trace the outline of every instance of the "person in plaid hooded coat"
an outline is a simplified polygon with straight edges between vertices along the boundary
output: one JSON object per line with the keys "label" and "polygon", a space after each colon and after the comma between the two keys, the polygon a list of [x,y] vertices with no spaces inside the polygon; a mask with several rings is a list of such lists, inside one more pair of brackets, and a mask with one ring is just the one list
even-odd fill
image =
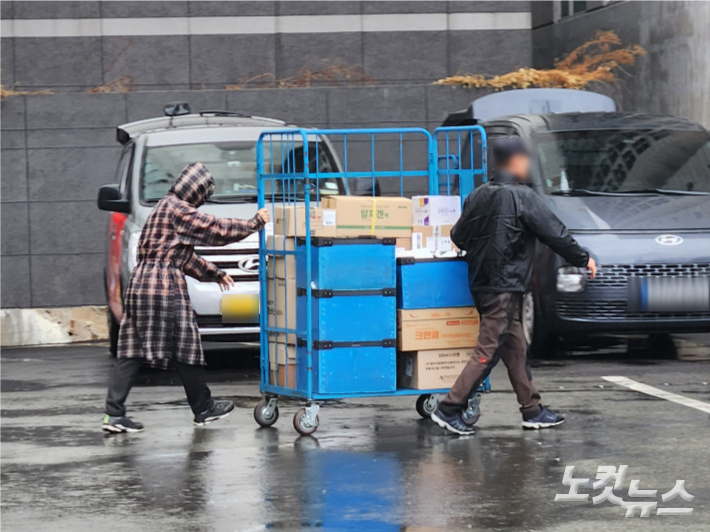
{"label": "person in plaid hooded coat", "polygon": [[137,264],[132,273],[126,293],[118,343],[118,359],[112,371],[103,429],[112,432],[142,431],[142,425],[125,417],[125,401],[143,361],[157,367],[166,368],[172,364],[182,380],[189,403],[195,415],[195,424],[202,425],[226,415],[234,408],[230,401],[214,401],[203,377],[204,355],[196,321],[187,290],[185,274],[203,282],[217,282],[223,290],[234,284],[229,275],[194,252],[194,246],[219,246],[238,241],[263,228],[269,217],[268,209],[262,209],[250,220],[218,218],[197,210],[215,190],[214,178],[201,163],[191,163],[183,170],[166,196],[159,201],[147,220],[138,243]]}

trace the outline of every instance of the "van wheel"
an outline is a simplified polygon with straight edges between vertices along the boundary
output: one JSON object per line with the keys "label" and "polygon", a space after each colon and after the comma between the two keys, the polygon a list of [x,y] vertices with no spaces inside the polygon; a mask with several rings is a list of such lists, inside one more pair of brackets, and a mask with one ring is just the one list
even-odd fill
{"label": "van wheel", "polygon": [[112,357],[117,357],[117,351],[120,323],[114,318],[110,309],[107,310],[108,318],[109,346],[109,352]]}
{"label": "van wheel", "polygon": [[525,294],[523,301],[523,306],[521,318],[523,325],[523,329],[528,345],[528,356],[532,359],[556,359],[559,352],[560,346],[559,337],[547,331],[539,302],[530,292]]}
{"label": "van wheel", "polygon": [[671,335],[667,334],[650,334],[648,340],[648,355],[650,359],[657,360],[678,360],[678,352],[677,347]]}

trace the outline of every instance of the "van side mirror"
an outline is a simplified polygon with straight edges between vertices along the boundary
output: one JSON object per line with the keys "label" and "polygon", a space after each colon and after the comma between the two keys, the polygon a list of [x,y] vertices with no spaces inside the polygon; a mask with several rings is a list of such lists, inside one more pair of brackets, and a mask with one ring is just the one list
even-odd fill
{"label": "van side mirror", "polygon": [[130,212],[130,201],[122,198],[119,185],[112,184],[103,186],[99,189],[98,198],[98,208],[102,210],[114,212],[126,213]]}

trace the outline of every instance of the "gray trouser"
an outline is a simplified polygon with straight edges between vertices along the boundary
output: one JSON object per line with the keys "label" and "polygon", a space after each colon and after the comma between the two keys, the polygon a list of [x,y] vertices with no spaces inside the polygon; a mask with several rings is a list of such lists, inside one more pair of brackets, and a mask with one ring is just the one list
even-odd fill
{"label": "gray trouser", "polygon": [[[118,358],[112,370],[107,395],[105,413],[111,416],[122,417],[126,414],[125,402],[132,387],[140,371],[142,363],[142,358]],[[213,402],[210,391],[204,380],[204,366],[183,364],[173,360],[172,364],[182,381],[190,407],[195,414],[202,413],[211,407]]]}
{"label": "gray trouser", "polygon": [[472,356],[445,398],[439,405],[440,409],[448,415],[467,408],[469,399],[478,389],[483,381],[501,358],[507,368],[509,378],[517,397],[522,412],[535,412],[539,409],[540,395],[533,384],[529,366],[527,362],[527,344],[521,323],[522,293],[479,293],[473,295],[480,317],[480,323],[478,340]]}

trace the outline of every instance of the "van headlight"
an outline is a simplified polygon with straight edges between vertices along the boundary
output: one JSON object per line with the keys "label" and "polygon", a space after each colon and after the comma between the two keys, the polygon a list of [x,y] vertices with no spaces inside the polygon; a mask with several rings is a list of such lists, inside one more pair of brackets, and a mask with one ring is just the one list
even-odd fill
{"label": "van headlight", "polygon": [[558,292],[564,292],[571,293],[584,291],[586,288],[586,276],[584,272],[581,268],[570,266],[564,266],[557,269],[556,288]]}

